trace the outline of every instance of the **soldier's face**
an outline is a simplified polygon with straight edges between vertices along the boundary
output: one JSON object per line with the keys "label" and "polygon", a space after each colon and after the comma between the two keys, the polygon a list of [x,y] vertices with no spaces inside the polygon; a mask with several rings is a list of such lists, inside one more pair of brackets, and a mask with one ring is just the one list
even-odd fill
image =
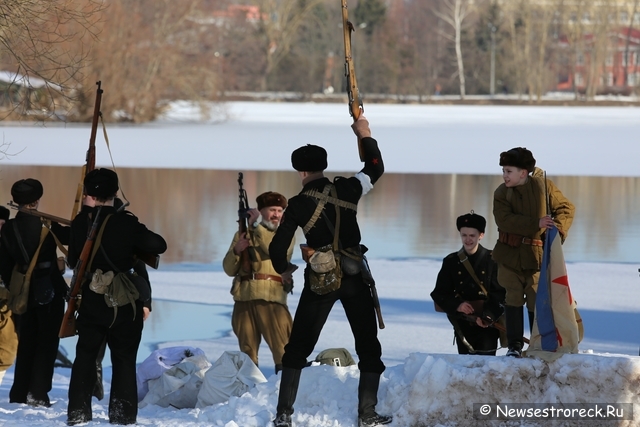
{"label": "soldier's face", "polygon": [[269,222],[273,227],[277,227],[280,223],[284,211],[282,207],[276,206],[272,206],[270,207],[266,207],[260,210],[261,216],[262,214],[263,221]]}
{"label": "soldier's face", "polygon": [[484,234],[479,232],[476,228],[466,227],[461,227],[460,232],[461,240],[465,250],[467,253],[471,254],[475,253],[480,240],[483,238]]}
{"label": "soldier's face", "polygon": [[506,187],[514,187],[525,183],[529,172],[525,169],[521,169],[513,166],[504,166],[502,170],[503,172],[503,178]]}

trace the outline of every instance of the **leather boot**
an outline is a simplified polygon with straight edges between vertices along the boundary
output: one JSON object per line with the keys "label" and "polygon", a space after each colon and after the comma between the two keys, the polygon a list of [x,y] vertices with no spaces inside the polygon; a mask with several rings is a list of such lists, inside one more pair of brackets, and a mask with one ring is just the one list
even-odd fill
{"label": "leather boot", "polygon": [[278,399],[276,419],[274,421],[274,427],[292,427],[291,414],[294,412],[293,407],[296,397],[301,373],[301,369],[296,369],[284,367],[281,372],[281,379]]}
{"label": "leather boot", "polygon": [[533,311],[528,311],[528,317],[530,329],[530,337],[533,333],[533,329],[534,321],[535,320],[534,315],[535,315]]}
{"label": "leather boot", "polygon": [[507,356],[516,357],[521,357],[523,344],[523,339],[524,319],[522,307],[505,306],[506,323],[508,346]]}
{"label": "leather boot", "polygon": [[368,372],[361,372],[358,389],[358,427],[371,427],[388,424],[393,420],[391,416],[380,415],[375,412],[375,407],[377,404],[377,395],[379,384],[380,374]]}

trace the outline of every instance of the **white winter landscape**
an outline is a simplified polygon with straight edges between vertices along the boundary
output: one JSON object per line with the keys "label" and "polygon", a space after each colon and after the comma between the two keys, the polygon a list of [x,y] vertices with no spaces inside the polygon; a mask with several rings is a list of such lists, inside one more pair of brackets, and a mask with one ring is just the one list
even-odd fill
{"label": "white winter landscape", "polygon": [[[370,264],[377,282],[386,328],[378,332],[387,369],[382,376],[377,411],[394,416],[393,427],[439,426],[560,426],[581,424],[597,413],[585,411],[582,418],[554,421],[543,415],[527,419],[517,416],[494,421],[479,420],[480,404],[487,404],[494,415],[497,408],[594,409],[623,404],[625,420],[591,420],[589,426],[640,426],[640,413],[629,413],[630,406],[638,411],[640,378],[639,335],[638,331],[640,288],[637,264],[569,262],[567,267],[571,290],[580,310],[591,312],[579,354],[562,356],[553,363],[531,358],[506,358],[502,349],[497,357],[457,356],[452,330],[445,316],[434,311],[430,295],[441,261],[437,259],[370,259]],[[539,162],[553,175],[640,176],[636,163],[640,157],[640,119],[637,108],[367,105],[365,113],[379,142],[388,172],[499,174],[498,153],[518,145],[531,149]],[[113,158],[119,167],[290,170],[289,153],[302,144],[313,143],[327,147],[331,170],[356,172],[360,167],[346,106],[338,104],[238,103],[224,106],[225,122],[215,118],[202,124],[188,105],[176,104],[161,120],[145,126],[108,126]],[[183,426],[268,427],[275,413],[280,376],[273,375],[269,348],[263,344],[259,352],[267,380],[228,402],[196,409],[181,409],[147,406],[139,410],[138,425],[166,427]],[[292,422],[297,427],[351,427],[356,425],[358,368],[322,366],[304,368]],[[0,163],[35,165],[82,165],[89,135],[88,126],[13,124],[2,123],[0,131],[13,156]],[[188,265],[151,271],[154,299],[229,306],[231,312],[230,279],[223,273]],[[7,403],[14,372],[9,370],[0,387],[0,426],[65,426],[69,369],[57,367],[50,396],[54,406],[48,409]],[[326,348],[345,347],[356,357],[352,335],[340,304],[336,304],[313,355]],[[160,348],[183,345],[201,348],[212,363],[225,351],[238,349],[230,325],[216,338],[195,341],[175,340],[159,343]],[[108,425],[108,400],[110,367],[105,367],[105,400],[93,402],[93,421],[86,426]],[[295,273],[296,287],[289,299],[292,314],[296,308],[302,284],[302,267]],[[109,166],[104,142],[97,143],[100,166]],[[211,325],[194,322],[180,327],[207,330]],[[452,240],[451,252],[458,249],[459,242]],[[164,316],[155,309],[151,316]],[[375,189],[365,197],[376,197]]]}

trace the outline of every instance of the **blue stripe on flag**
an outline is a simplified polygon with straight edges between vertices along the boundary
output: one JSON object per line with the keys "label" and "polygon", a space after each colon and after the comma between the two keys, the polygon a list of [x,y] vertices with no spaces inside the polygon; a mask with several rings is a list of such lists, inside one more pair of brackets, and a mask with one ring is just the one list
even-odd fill
{"label": "blue stripe on flag", "polygon": [[542,262],[536,298],[536,320],[539,332],[541,336],[541,346],[544,351],[556,351],[558,347],[558,343],[556,330],[551,303],[550,286],[551,282],[550,273],[551,246],[558,233],[558,229],[554,227],[546,230],[546,234],[544,246]]}

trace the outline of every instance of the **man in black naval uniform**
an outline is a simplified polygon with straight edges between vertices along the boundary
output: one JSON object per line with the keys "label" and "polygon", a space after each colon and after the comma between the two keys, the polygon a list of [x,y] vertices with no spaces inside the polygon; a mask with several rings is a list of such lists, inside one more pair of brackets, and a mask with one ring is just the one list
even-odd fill
{"label": "man in black naval uniform", "polygon": [[[14,381],[9,394],[9,402],[26,403],[36,406],[51,406],[48,394],[52,387],[52,380],[59,342],[58,332],[64,313],[64,297],[67,291],[67,285],[57,264],[56,243],[52,231],[63,245],[69,244],[69,228],[51,222],[51,227],[43,241],[31,276],[27,309],[22,315],[14,315],[19,340],[15,365]],[[0,274],[6,286],[10,287],[12,273],[15,267],[24,274],[27,270],[30,262],[40,244],[43,227],[43,221],[38,217],[18,211],[14,219],[7,221],[2,230],[2,244],[0,244]],[[43,186],[38,180],[30,178],[16,181],[10,190],[14,203],[27,208],[37,209],[43,193]]]}
{"label": "man in black naval uniform", "polygon": [[[113,424],[135,424],[137,415],[136,357],[143,327],[143,302],[139,300],[118,307],[117,312],[106,304],[105,295],[92,291],[89,278],[81,286],[82,297],[76,324],[78,335],[76,354],[70,380],[67,425],[74,425],[92,420],[91,398],[96,379],[96,361],[102,343],[106,339],[111,353],[112,377],[109,405],[109,421]],[[167,245],[161,236],[150,231],[133,215],[117,214],[113,205],[118,187],[118,178],[115,172],[105,168],[93,170],[84,178],[85,204],[96,205],[91,209],[85,209],[72,221],[69,250],[69,265],[77,263],[93,221],[97,218],[99,229],[103,229],[102,237],[93,244],[98,246],[90,266],[90,278],[98,269],[104,272],[129,272],[134,264],[134,253],[139,251],[159,254],[166,251]]]}
{"label": "man in black naval uniform", "polygon": [[[457,218],[456,225],[461,237],[463,248],[445,257],[431,297],[446,313],[453,325],[459,354],[495,355],[499,337],[499,331],[489,325],[485,319],[495,320],[502,315],[505,295],[505,290],[497,283],[497,266],[491,257],[491,251],[478,244],[485,234],[486,218],[472,212]],[[469,267],[474,272],[475,278],[470,274]]]}
{"label": "man in black naval uniform", "polygon": [[[297,393],[301,372],[316,344],[324,324],[335,302],[340,299],[355,337],[355,347],[359,360],[358,364],[360,371],[358,418],[360,427],[367,427],[391,423],[391,417],[379,415],[375,411],[380,376],[385,369],[381,357],[382,351],[377,335],[377,325],[372,296],[360,273],[353,275],[343,274],[340,288],[320,296],[310,288],[310,268],[308,264],[304,272],[305,282],[295,315],[291,334],[282,361],[283,367],[275,422],[275,427],[290,427],[294,401]],[[282,222],[271,243],[269,252],[275,270],[282,275],[291,270],[285,254],[298,227],[305,228],[316,211],[319,200],[304,193],[323,192],[326,186],[334,185],[339,203],[328,201],[312,227],[304,232],[309,248],[318,249],[332,244],[336,227],[336,204],[340,206],[339,242],[341,248],[360,248],[361,235],[356,218],[355,208],[360,198],[369,191],[384,172],[383,161],[375,139],[371,138],[368,121],[362,116],[351,126],[361,142],[362,157],[365,164],[363,169],[352,178],[336,178],[333,183],[322,174],[327,167],[327,153],[323,148],[313,145],[306,145],[294,151],[291,158],[293,168],[298,171],[303,187],[301,193],[290,200]]]}

